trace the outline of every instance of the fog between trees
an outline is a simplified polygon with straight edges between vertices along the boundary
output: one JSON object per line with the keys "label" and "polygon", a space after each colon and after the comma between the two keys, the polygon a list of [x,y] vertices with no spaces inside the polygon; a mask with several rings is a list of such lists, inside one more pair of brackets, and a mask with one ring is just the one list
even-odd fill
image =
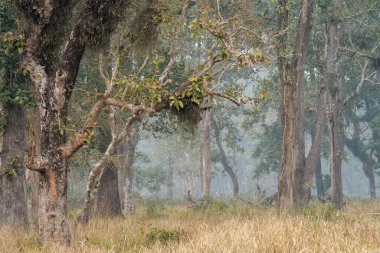
{"label": "fog between trees", "polygon": [[40,245],[56,244],[70,247],[72,240],[69,223],[87,224],[95,217],[134,217],[143,207],[155,209],[168,203],[206,209],[216,200],[223,202],[232,199],[252,208],[256,206],[277,208],[280,212],[314,209],[315,202],[328,203],[332,210],[344,212],[351,197],[376,199],[380,157],[380,79],[380,29],[378,1],[287,1],[225,1],[161,0],[147,1],[58,1],[1,1],[0,6],[0,151],[0,228],[21,226],[36,234]]}

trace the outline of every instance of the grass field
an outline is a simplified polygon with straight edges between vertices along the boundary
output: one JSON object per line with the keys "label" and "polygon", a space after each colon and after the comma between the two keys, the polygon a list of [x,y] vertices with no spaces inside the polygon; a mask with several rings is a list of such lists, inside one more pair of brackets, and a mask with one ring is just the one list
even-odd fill
{"label": "grass field", "polygon": [[51,246],[40,247],[33,232],[26,233],[16,230],[0,231],[0,252],[125,252],[298,252],[380,252],[380,201],[352,200],[347,203],[346,212],[336,212],[327,204],[315,204],[296,212],[279,213],[274,207],[267,208],[239,203],[223,204],[219,202],[213,202],[206,208],[201,206],[190,208],[184,205],[166,205],[150,204],[139,209],[137,213],[126,218],[95,218],[87,225],[76,225],[71,221],[72,245],[68,249]]}

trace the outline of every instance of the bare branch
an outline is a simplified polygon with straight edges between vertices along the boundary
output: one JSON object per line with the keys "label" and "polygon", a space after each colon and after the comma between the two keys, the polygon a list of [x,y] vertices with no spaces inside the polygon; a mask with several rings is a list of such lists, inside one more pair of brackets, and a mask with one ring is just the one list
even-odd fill
{"label": "bare branch", "polygon": [[168,75],[173,66],[175,61],[174,60],[175,47],[176,43],[176,39],[174,39],[173,42],[170,47],[169,56],[169,62],[166,67],[165,69],[159,78],[159,82],[162,84]]}
{"label": "bare branch", "polygon": [[210,93],[210,94],[224,98],[229,100],[234,103],[234,104],[238,106],[242,104],[242,101],[239,99],[237,99],[235,98],[222,93],[214,92]]}
{"label": "bare branch", "polygon": [[350,52],[362,57],[371,58],[369,59],[374,59],[374,56],[371,54],[364,52],[354,49],[346,47],[339,47],[339,50],[344,51]]}
{"label": "bare branch", "polygon": [[138,70],[134,75],[134,77],[137,77],[141,72],[144,68],[148,61],[150,56],[150,49],[149,51],[148,49],[147,54],[142,64],[139,68]]}
{"label": "bare branch", "polygon": [[99,73],[103,81],[106,85],[106,86],[108,90],[111,82],[104,70],[103,53],[99,53],[99,62],[98,67]]}
{"label": "bare branch", "polygon": [[366,61],[363,67],[362,66],[361,76],[360,80],[355,90],[353,91],[348,95],[347,95],[343,101],[343,105],[346,105],[350,99],[351,100],[354,97],[358,95],[360,92],[365,80],[365,74],[369,60],[366,60]]}
{"label": "bare branch", "polygon": [[217,5],[217,11],[218,15],[221,20],[224,20],[221,14],[220,9],[220,1],[218,0],[216,1]]}
{"label": "bare branch", "polygon": [[[166,67],[159,78],[159,82],[161,83],[165,83],[164,82],[172,68],[173,68],[175,62],[174,59],[176,47],[176,43],[178,39],[180,30],[180,27],[178,27],[175,32],[172,43],[170,46],[169,57],[169,61]],[[185,14],[187,10],[189,2],[190,1],[186,0],[182,9],[181,16],[181,22],[183,22],[185,18]]]}
{"label": "bare branch", "polygon": [[[363,67],[362,68],[360,80],[355,90],[353,91],[348,95],[347,95],[343,101],[343,105],[345,105],[349,102],[347,101],[351,100],[351,99],[359,94],[365,81],[371,79],[369,78],[377,72],[373,72],[367,76],[366,75],[367,68],[369,63],[369,59],[366,59],[366,60]],[[380,43],[378,43],[372,48],[371,53],[374,53],[380,45]]]}
{"label": "bare branch", "polygon": [[92,108],[90,113],[88,115],[83,127],[81,131],[76,132],[72,138],[71,142],[67,144],[62,148],[64,157],[68,158],[72,156],[77,150],[85,144],[87,143],[88,136],[89,137],[92,133],[92,131],[94,127],[101,112],[106,105],[106,99],[100,99],[102,100],[98,100]]}

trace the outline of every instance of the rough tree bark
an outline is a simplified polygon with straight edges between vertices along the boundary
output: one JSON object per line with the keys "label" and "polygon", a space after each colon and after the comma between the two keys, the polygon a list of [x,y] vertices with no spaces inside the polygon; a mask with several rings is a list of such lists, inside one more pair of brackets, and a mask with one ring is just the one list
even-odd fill
{"label": "rough tree bark", "polygon": [[25,140],[25,135],[24,131],[25,127],[25,120],[24,111],[21,105],[11,104],[4,104],[2,110],[3,115],[6,115],[7,121],[2,133],[2,146],[0,150],[0,228],[7,226],[20,226],[24,228],[28,228],[27,201],[24,158]]}
{"label": "rough tree bark", "polygon": [[117,154],[123,157],[123,163],[121,167],[122,168],[118,168],[118,187],[121,205],[123,214],[130,214],[134,213],[135,209],[135,205],[133,201],[133,167],[136,148],[138,144],[140,136],[139,137],[140,123],[136,122],[126,140],[119,144],[117,151]]}
{"label": "rough tree bark", "polygon": [[[27,182],[31,185],[30,190],[31,192],[28,193],[29,200],[27,201],[30,203],[28,213],[29,211],[29,216],[31,224],[32,224],[34,229],[37,229],[38,215],[38,205],[39,193],[38,195],[39,187],[39,172],[31,170],[27,170],[26,176]],[[41,155],[41,146],[39,142],[40,138],[40,126],[39,117],[34,116],[39,114],[39,110],[37,107],[31,109],[30,117],[27,118],[30,124],[30,127],[28,135],[31,136],[35,136],[34,140],[35,142],[34,150],[36,155],[39,156]],[[34,95],[37,97],[36,91],[34,91]]]}
{"label": "rough tree bark", "polygon": [[[99,43],[104,39],[108,38],[120,10],[127,1],[114,0],[108,1],[85,1],[79,11],[78,18],[73,22],[68,21],[72,18],[71,12],[77,1],[15,1],[15,5],[23,15],[26,20],[25,25],[26,43],[22,62],[23,66],[28,72],[33,84],[38,92],[40,124],[41,133],[40,137],[41,149],[41,156],[36,156],[32,145],[27,163],[28,168],[40,172],[39,185],[38,232],[38,239],[40,243],[55,242],[66,245],[70,244],[70,235],[67,220],[67,161],[74,152],[84,144],[92,129],[91,127],[85,131],[77,134],[74,139],[78,142],[66,146],[65,126],[66,122],[68,105],[85,48],[90,43]],[[63,25],[72,24],[69,37],[65,41],[61,41],[65,31]]]}
{"label": "rough tree bark", "polygon": [[218,147],[221,157],[221,162],[223,166],[224,169],[230,177],[232,182],[233,188],[233,193],[234,197],[237,197],[239,193],[239,187],[238,180],[236,174],[236,173],[230,165],[229,166],[228,160],[221,142],[220,131],[218,127],[214,121],[214,130],[216,143]]}
{"label": "rough tree bark", "polygon": [[202,198],[206,199],[210,198],[211,170],[211,161],[210,138],[211,115],[212,111],[212,101],[210,97],[203,98],[201,115],[202,119],[201,124],[201,142],[202,164]]}
{"label": "rough tree bark", "polygon": [[280,77],[280,87],[281,103],[280,107],[281,119],[281,158],[279,170],[279,181],[278,185],[279,199],[278,203],[279,207],[286,206],[299,206],[303,201],[303,190],[305,159],[304,136],[304,74],[306,54],[309,38],[310,25],[312,16],[312,6],[311,1],[303,0],[301,3],[300,15],[298,24],[296,42],[293,52],[291,63],[287,63],[285,56],[287,37],[285,32],[288,26],[288,17],[289,13],[287,0],[279,0],[278,28],[281,35],[277,47],[279,56],[277,61]]}

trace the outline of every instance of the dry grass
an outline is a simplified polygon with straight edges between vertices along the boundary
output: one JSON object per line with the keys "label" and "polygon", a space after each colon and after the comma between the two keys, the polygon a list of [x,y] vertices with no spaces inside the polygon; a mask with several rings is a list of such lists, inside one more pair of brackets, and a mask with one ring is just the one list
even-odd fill
{"label": "dry grass", "polygon": [[150,208],[148,212],[142,208],[136,215],[125,218],[103,219],[95,219],[88,225],[71,226],[72,238],[72,245],[69,249],[59,248],[53,245],[40,248],[33,233],[27,234],[16,230],[0,231],[0,252],[158,252],[326,252],[380,252],[380,201],[373,202],[356,200],[348,203],[346,212],[338,213],[332,210],[328,205],[316,204],[296,213],[279,213],[273,208],[248,207],[241,204],[232,204],[227,206],[216,203],[212,204],[208,210],[193,210],[183,206],[166,207],[163,211],[156,208]]}

